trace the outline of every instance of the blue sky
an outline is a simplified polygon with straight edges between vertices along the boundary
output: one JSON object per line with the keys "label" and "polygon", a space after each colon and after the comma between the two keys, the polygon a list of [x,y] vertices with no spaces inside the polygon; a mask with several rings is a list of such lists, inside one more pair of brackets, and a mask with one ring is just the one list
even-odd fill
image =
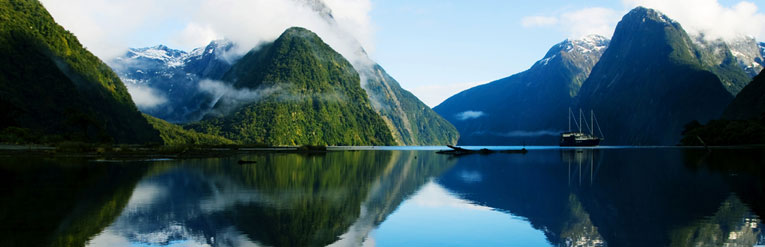
{"label": "blue sky", "polygon": [[516,1],[445,1],[431,0],[417,1],[395,0],[374,0],[371,15],[375,29],[375,41],[376,47],[373,56],[389,73],[408,89],[412,90],[428,104],[434,106],[448,96],[468,87],[502,78],[527,69],[537,60],[541,59],[550,47],[566,39],[568,34],[556,28],[526,28],[521,25],[524,16],[562,13],[588,7],[602,7],[621,8],[622,4],[618,1],[588,0],[568,1],[550,0],[524,1],[521,5]]}
{"label": "blue sky", "polygon": [[380,64],[406,89],[410,90],[428,105],[435,106],[448,97],[470,87],[505,77],[524,70],[541,58],[551,46],[568,38],[576,38],[593,33],[610,37],[620,17],[635,6],[642,5],[658,9],[680,22],[688,30],[715,34],[714,37],[729,39],[737,35],[749,35],[765,41],[765,16],[759,7],[765,7],[763,1],[719,0],[548,0],[524,1],[480,0],[471,1],[457,0],[323,0],[332,10],[340,28],[330,27],[319,18],[290,0],[41,0],[58,22],[74,33],[87,48],[106,61],[121,54],[129,47],[143,47],[161,44],[186,50],[202,46],[214,39],[227,38],[250,47],[274,39],[289,26],[304,26],[316,32],[337,50],[345,55],[349,49],[348,37],[355,39],[368,50],[372,58]]}

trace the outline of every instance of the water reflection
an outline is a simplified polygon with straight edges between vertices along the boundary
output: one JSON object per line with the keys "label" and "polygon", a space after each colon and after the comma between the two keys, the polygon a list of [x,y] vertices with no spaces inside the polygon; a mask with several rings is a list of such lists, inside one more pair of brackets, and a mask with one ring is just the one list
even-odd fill
{"label": "water reflection", "polygon": [[[760,217],[765,211],[765,168],[765,153],[759,150],[608,149],[564,150],[533,150],[525,155],[503,154],[467,156],[452,158],[429,151],[355,151],[331,152],[324,155],[268,154],[212,159],[102,164],[79,159],[3,158],[0,163],[0,246],[399,246],[403,245],[436,246],[514,245],[519,246],[747,246],[765,243]],[[236,164],[240,158],[258,162],[250,165]]]}
{"label": "water reflection", "polygon": [[[690,245],[705,246],[729,246],[744,237],[752,236],[758,239],[746,243],[763,242],[759,233],[759,220],[746,203],[739,200],[746,191],[733,189],[728,175],[712,169],[709,164],[734,169],[731,160],[713,160],[703,156],[699,157],[694,152],[674,149],[619,149],[615,150],[569,150],[533,152],[524,157],[478,156],[462,158],[455,167],[439,178],[439,183],[468,200],[516,215],[527,218],[534,227],[544,232],[547,238],[555,246],[597,246],[601,245],[624,246],[686,246]],[[708,219],[727,206],[736,204],[741,209],[734,214],[725,214],[732,227],[718,227],[719,231],[692,230],[710,224]],[[763,160],[747,150],[719,155],[739,157],[746,160]],[[466,171],[481,174],[483,179],[480,183],[465,181],[462,175]],[[750,189],[754,186],[761,188],[762,183],[747,183]],[[748,227],[752,234],[736,233]],[[690,170],[686,162],[696,162]],[[752,178],[751,182],[761,180]]]}

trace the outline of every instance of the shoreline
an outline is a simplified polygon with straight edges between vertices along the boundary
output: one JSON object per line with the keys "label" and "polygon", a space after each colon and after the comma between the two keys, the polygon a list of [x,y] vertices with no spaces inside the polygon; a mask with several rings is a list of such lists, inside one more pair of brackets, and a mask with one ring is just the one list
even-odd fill
{"label": "shoreline", "polygon": [[[118,145],[108,145],[86,144],[75,146],[58,147],[45,145],[24,145],[0,144],[0,157],[23,157],[27,156],[61,158],[83,158],[113,160],[145,160],[168,159],[183,159],[229,157],[239,155],[266,153],[291,153],[309,155],[320,155],[329,152],[358,151],[434,151],[451,150],[445,146],[314,146],[275,146],[271,147],[240,145],[226,145],[218,146],[196,145],[168,146]],[[733,149],[765,149],[765,145],[748,145],[744,146],[615,146],[581,147],[537,146],[524,146],[528,151],[555,150],[573,150],[640,149],[687,149],[691,150],[706,149],[714,150]],[[472,149],[491,148],[499,151],[516,149],[523,146],[459,146],[466,149]]]}

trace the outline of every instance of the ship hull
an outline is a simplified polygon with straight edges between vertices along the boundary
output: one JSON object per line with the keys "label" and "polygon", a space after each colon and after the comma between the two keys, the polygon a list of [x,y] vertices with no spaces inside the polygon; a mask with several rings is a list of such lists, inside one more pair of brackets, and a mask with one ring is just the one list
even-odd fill
{"label": "ship hull", "polygon": [[588,135],[580,132],[570,132],[566,133],[562,133],[560,141],[560,146],[565,147],[579,147],[598,146],[601,140],[600,138],[592,135]]}
{"label": "ship hull", "polygon": [[600,139],[577,140],[567,140],[563,139],[565,140],[561,140],[560,146],[563,147],[586,147],[599,146],[600,142]]}

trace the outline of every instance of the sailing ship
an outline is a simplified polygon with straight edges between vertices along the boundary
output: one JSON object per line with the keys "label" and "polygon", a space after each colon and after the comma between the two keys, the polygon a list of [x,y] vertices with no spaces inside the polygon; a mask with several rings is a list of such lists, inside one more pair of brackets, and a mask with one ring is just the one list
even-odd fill
{"label": "sailing ship", "polygon": [[[561,133],[560,146],[564,147],[591,146],[598,146],[603,139],[603,134],[592,110],[591,111],[591,120],[589,123],[583,118],[584,114],[580,108],[579,111],[579,122],[575,120],[573,111],[569,108],[568,117],[569,132]],[[573,132],[571,123],[572,119],[578,128],[578,132]],[[585,125],[590,130],[590,134],[584,133],[582,129]],[[600,137],[596,136],[594,132],[596,125],[600,134]]]}

